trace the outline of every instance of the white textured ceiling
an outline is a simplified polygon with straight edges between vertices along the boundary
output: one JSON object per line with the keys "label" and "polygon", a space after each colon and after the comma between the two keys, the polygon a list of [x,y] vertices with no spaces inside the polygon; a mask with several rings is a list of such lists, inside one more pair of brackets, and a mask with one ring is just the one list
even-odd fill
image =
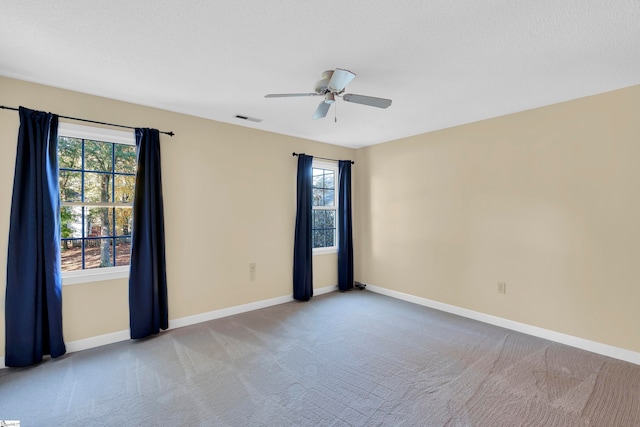
{"label": "white textured ceiling", "polygon": [[[640,83],[640,0],[400,0],[326,0],[321,2],[294,0],[136,0],[12,0],[0,2],[0,75],[165,109],[234,124],[354,148],[392,140],[634,85]],[[325,120],[310,120],[320,97],[264,99],[266,93],[311,92],[323,70],[345,68],[358,75],[347,87],[347,92],[393,99],[393,104],[385,110],[337,100],[337,124],[333,106]],[[237,113],[263,119],[259,124],[233,118]]]}

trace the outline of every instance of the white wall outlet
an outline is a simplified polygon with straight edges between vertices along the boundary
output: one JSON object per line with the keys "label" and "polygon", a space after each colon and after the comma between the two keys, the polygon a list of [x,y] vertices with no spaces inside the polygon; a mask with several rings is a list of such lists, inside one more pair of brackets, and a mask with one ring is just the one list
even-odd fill
{"label": "white wall outlet", "polygon": [[256,277],[256,263],[250,263],[249,266],[249,277],[250,281],[255,281]]}
{"label": "white wall outlet", "polygon": [[498,282],[497,285],[497,292],[501,294],[506,294],[506,283],[504,282]]}

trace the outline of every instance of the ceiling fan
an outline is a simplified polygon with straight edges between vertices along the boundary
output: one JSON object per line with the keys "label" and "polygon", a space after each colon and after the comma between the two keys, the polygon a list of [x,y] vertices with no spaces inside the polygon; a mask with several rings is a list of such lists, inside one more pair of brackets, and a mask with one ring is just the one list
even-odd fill
{"label": "ceiling fan", "polygon": [[317,82],[315,88],[315,92],[307,93],[266,94],[264,98],[294,97],[313,96],[324,96],[324,100],[318,106],[313,116],[313,120],[325,117],[331,105],[335,102],[336,96],[342,97],[344,101],[381,108],[386,108],[390,106],[392,101],[388,99],[374,97],[354,94],[342,94],[345,90],[346,85],[355,78],[355,74],[347,70],[338,68],[334,70],[329,70],[322,73],[322,79]]}

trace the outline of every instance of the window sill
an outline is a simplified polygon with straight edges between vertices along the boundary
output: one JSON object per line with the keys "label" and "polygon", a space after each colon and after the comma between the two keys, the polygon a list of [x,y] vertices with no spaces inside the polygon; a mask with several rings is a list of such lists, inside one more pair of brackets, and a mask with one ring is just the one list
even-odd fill
{"label": "window sill", "polygon": [[320,248],[316,248],[312,249],[312,255],[321,255],[337,253],[337,247],[333,246],[335,247]]}
{"label": "window sill", "polygon": [[123,266],[119,267],[110,267],[106,268],[77,271],[65,272],[62,273],[62,285],[69,285],[93,282],[117,279],[125,278],[129,278],[129,266]]}

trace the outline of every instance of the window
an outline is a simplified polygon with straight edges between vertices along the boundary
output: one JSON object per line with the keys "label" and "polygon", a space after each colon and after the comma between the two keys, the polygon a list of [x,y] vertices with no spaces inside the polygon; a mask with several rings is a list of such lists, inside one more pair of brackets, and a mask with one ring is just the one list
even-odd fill
{"label": "window", "polygon": [[60,123],[58,134],[58,157],[60,194],[61,264],[64,284],[107,279],[127,276],[129,263],[132,226],[132,206],[134,193],[136,166],[136,151],[133,133]]}
{"label": "window", "polygon": [[313,250],[315,254],[328,253],[337,252],[336,216],[337,218],[337,195],[336,186],[338,171],[335,164],[318,161],[314,160],[312,167],[313,178],[312,185],[313,198],[312,205],[312,234]]}

